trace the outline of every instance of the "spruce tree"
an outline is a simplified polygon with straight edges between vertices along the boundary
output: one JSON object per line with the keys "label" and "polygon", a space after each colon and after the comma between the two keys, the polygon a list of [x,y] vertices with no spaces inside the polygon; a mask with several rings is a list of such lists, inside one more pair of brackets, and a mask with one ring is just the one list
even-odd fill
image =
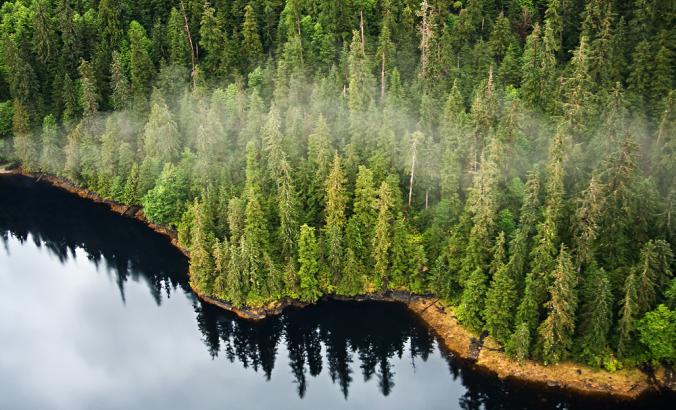
{"label": "spruce tree", "polygon": [[300,282],[300,300],[307,302],[314,302],[322,295],[319,282],[320,262],[320,253],[319,244],[315,235],[315,230],[305,224],[300,228],[300,233],[298,247],[298,259],[299,267],[298,274]]}
{"label": "spruce tree", "polygon": [[378,213],[371,242],[371,246],[374,263],[373,265],[374,277],[374,285],[376,289],[386,289],[390,281],[391,254],[392,236],[392,210],[393,202],[392,193],[387,182],[383,181],[380,186],[376,202],[376,208]]}
{"label": "spruce tree", "polygon": [[139,203],[138,191],[139,175],[139,167],[137,163],[134,163],[125,182],[122,198],[122,202],[128,205],[133,205]]}
{"label": "spruce tree", "polygon": [[533,170],[529,172],[526,184],[526,191],[520,214],[519,226],[514,236],[509,245],[510,255],[507,267],[510,276],[519,290],[523,290],[523,283],[528,261],[528,252],[531,247],[531,238],[540,217],[540,178],[538,170]]}
{"label": "spruce tree", "polygon": [[527,323],[531,336],[535,334],[541,315],[541,308],[547,297],[547,290],[551,285],[551,273],[554,269],[559,238],[558,227],[562,211],[564,190],[563,181],[563,137],[560,128],[551,143],[547,168],[547,180],[545,188],[546,198],[543,212],[544,220],[537,225],[534,241],[535,242],[530,254],[530,270],[526,276],[524,294],[517,310],[516,323]]}
{"label": "spruce tree", "polygon": [[517,296],[517,289],[513,279],[508,269],[505,258],[505,245],[506,239],[503,231],[499,235],[494,248],[493,260],[491,264],[493,269],[491,283],[486,295],[485,308],[483,315],[485,323],[485,327],[489,334],[502,344],[506,344],[511,334],[513,314],[516,306]]}
{"label": "spruce tree", "polygon": [[460,320],[475,330],[482,329],[483,321],[481,315],[489,278],[485,270],[489,261],[494,235],[497,212],[496,207],[497,168],[496,161],[500,148],[500,143],[494,138],[490,146],[484,154],[479,173],[475,177],[472,189],[466,205],[469,212],[472,216],[473,224],[470,231],[466,250],[462,261],[461,280],[466,280],[463,291],[459,313]]}
{"label": "spruce tree", "polygon": [[212,252],[214,239],[206,229],[206,216],[203,204],[199,204],[195,210],[195,217],[191,250],[190,279],[192,286],[207,296],[213,295],[213,291],[215,267]]}
{"label": "spruce tree", "polygon": [[144,27],[136,21],[132,21],[129,26],[128,37],[130,45],[129,54],[129,66],[131,82],[131,93],[135,100],[135,107],[141,108],[145,108],[145,102],[149,93],[154,70],[154,66],[150,56],[151,43],[147,36]]}
{"label": "spruce tree", "polygon": [[522,90],[525,100],[532,106],[537,106],[541,103],[540,88],[543,82],[541,68],[544,49],[543,51],[541,28],[539,24],[535,23],[532,31],[527,39],[522,58],[523,64]]}
{"label": "spruce tree", "polygon": [[376,208],[377,204],[377,192],[375,186],[373,174],[371,170],[364,166],[360,166],[358,172],[354,190],[353,213],[352,217],[355,231],[354,233],[360,237],[351,239],[349,246],[354,250],[355,255],[368,272],[373,267],[372,257],[368,244],[374,233],[377,216]]}
{"label": "spruce tree", "polygon": [[128,79],[123,65],[122,56],[119,52],[114,51],[112,55],[110,88],[111,90],[110,103],[113,109],[118,110],[123,110],[129,106],[130,91]]}
{"label": "spruce tree", "polygon": [[164,101],[158,101],[152,105],[143,134],[143,150],[146,156],[156,159],[162,162],[171,162],[177,159],[180,153],[181,137],[176,123],[173,118],[172,114]]}
{"label": "spruce tree", "polygon": [[14,101],[12,124],[12,132],[14,136],[14,148],[19,159],[27,171],[32,171],[37,167],[38,151],[37,141],[30,129],[30,124],[28,114],[24,106],[18,99]]}
{"label": "spruce tree", "polygon": [[62,169],[63,165],[63,153],[60,138],[60,131],[53,115],[49,115],[44,118],[42,127],[41,142],[40,167],[43,170],[50,173],[55,174],[59,173]]}
{"label": "spruce tree", "polygon": [[323,229],[324,249],[326,261],[328,265],[327,269],[329,276],[323,279],[321,285],[324,292],[330,291],[341,276],[345,245],[343,239],[345,223],[345,211],[347,200],[345,189],[345,176],[343,172],[341,158],[336,152],[329,175],[326,181],[326,197],[325,224]]}
{"label": "spruce tree", "polygon": [[252,140],[247,146],[246,171],[246,180],[244,196],[246,202],[244,216],[244,224],[242,233],[240,255],[242,259],[243,278],[249,286],[249,293],[246,298],[253,303],[258,304],[268,299],[274,291],[274,280],[273,273],[267,269],[266,261],[269,256],[269,248],[270,244],[268,226],[265,215],[260,166],[258,159],[258,153],[255,144]]}
{"label": "spruce tree", "polygon": [[185,30],[185,25],[184,18],[176,8],[172,8],[169,13],[169,17],[166,26],[166,33],[165,37],[168,50],[168,54],[169,58],[168,62],[173,65],[181,67],[187,67],[190,63],[191,56],[190,55],[191,51],[188,43],[187,34]]}
{"label": "spruce tree", "polygon": [[98,113],[100,97],[97,87],[94,72],[89,62],[83,59],[80,63],[78,70],[80,77],[79,84],[80,82],[80,105],[83,109],[83,116],[86,118],[92,117]]}
{"label": "spruce tree", "polygon": [[580,357],[589,364],[596,367],[601,366],[604,356],[608,354],[609,346],[609,334],[613,319],[612,315],[613,307],[613,297],[609,279],[605,271],[594,266],[589,268],[590,272],[586,276],[584,283],[580,313],[581,319],[579,331],[580,338],[579,343]]}
{"label": "spruce tree", "polygon": [[223,23],[213,7],[206,1],[204,11],[201,19],[199,32],[200,36],[200,46],[206,53],[203,64],[206,75],[212,77],[221,77],[229,73],[230,64],[229,55],[229,42],[226,34],[222,29]]}
{"label": "spruce tree", "polygon": [[564,245],[561,245],[555,268],[551,274],[553,282],[549,289],[550,300],[544,305],[547,311],[546,317],[538,329],[539,342],[542,350],[541,356],[545,364],[556,363],[567,357],[571,350],[575,328],[575,322],[577,306],[577,286],[578,278],[570,256]]}
{"label": "spruce tree", "polygon": [[245,14],[241,32],[242,34],[242,38],[241,49],[243,53],[244,68],[248,71],[254,68],[261,62],[263,51],[257,24],[257,17],[251,3],[248,3],[244,10]]}

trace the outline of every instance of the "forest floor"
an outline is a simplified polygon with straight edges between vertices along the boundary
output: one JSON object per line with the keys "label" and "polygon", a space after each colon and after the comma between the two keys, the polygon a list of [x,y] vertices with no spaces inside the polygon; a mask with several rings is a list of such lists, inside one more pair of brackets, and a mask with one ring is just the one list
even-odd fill
{"label": "forest floor", "polygon": [[[506,355],[491,338],[481,338],[471,333],[459,323],[452,308],[432,297],[412,295],[404,292],[390,292],[383,294],[364,295],[355,297],[331,297],[340,300],[376,300],[403,303],[420,317],[439,338],[444,347],[460,358],[474,362],[477,366],[495,373],[500,379],[512,379],[544,385],[554,388],[566,389],[586,394],[596,394],[611,395],[622,398],[633,399],[658,387],[646,374],[637,369],[626,369],[613,372],[598,370],[576,363],[563,363],[547,366],[533,361],[517,362]],[[172,229],[149,222],[145,217],[140,207],[123,205],[103,198],[64,179],[50,175],[25,173],[18,169],[7,169],[0,166],[0,174],[21,174],[45,181],[55,186],[84,198],[108,205],[113,212],[142,221],[155,231],[169,238],[172,244],[188,257],[188,251],[178,244],[176,232]],[[297,301],[286,299],[261,308],[251,309],[239,309],[226,302],[211,298],[196,291],[199,297],[207,302],[228,310],[245,319],[259,320],[272,315],[280,314],[286,307],[293,306],[301,307],[307,305]],[[674,388],[673,381],[669,382],[664,370],[660,369],[656,372],[655,379],[659,385]]]}

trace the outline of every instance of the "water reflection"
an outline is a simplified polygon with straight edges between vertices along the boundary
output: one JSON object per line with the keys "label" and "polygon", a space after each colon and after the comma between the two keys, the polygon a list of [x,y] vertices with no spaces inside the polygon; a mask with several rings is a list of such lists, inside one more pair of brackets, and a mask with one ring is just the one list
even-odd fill
{"label": "water reflection", "polygon": [[[584,399],[499,380],[440,350],[432,333],[403,306],[377,303],[326,303],[300,310],[289,310],[281,316],[257,322],[239,320],[235,316],[198,300],[189,289],[186,276],[187,260],[167,244],[167,240],[147,230],[142,224],[112,214],[105,209],[24,177],[0,177],[0,234],[5,250],[0,252],[0,268],[10,265],[10,272],[0,272],[0,279],[15,278],[46,263],[38,254],[45,252],[71,271],[84,259],[98,272],[105,272],[116,285],[123,310],[101,302],[89,312],[69,309],[75,327],[97,322],[94,337],[114,339],[121,346],[86,348],[88,359],[135,381],[120,395],[119,379],[98,387],[97,394],[89,398],[91,388],[78,390],[61,403],[45,390],[32,393],[36,397],[43,393],[44,401],[32,401],[16,392],[31,385],[0,391],[0,408],[107,408],[192,407],[215,408],[229,405],[233,408],[250,408],[253,396],[257,407],[433,408],[493,409],[546,407],[585,408],[620,404],[596,399]],[[27,357],[14,358],[39,373],[45,364],[29,360],[38,341],[23,348],[11,345],[11,338],[21,333],[8,315],[0,319],[0,350]],[[0,288],[0,297],[15,304],[33,303],[15,282],[10,282],[9,290]],[[25,278],[28,287],[53,286],[55,292],[66,293],[74,278],[66,275],[51,279],[50,284],[34,283],[37,279]],[[159,310],[149,311],[126,293],[137,294],[140,288],[146,288]],[[621,407],[659,407],[666,403],[667,398],[655,398]],[[14,370],[0,354],[0,380],[10,380]],[[140,360],[148,364],[148,374],[139,375],[132,364]],[[53,313],[65,328],[68,317],[58,317],[60,310],[55,307]],[[201,338],[201,353],[195,351],[195,334]],[[160,378],[163,388],[156,394],[150,394]],[[74,291],[68,298],[87,297]],[[168,378],[167,363],[176,375]],[[106,289],[86,292],[103,295]],[[12,260],[20,261],[19,267],[9,264]],[[190,387],[184,384],[190,374]],[[55,348],[66,349],[55,341]]]}
{"label": "water reflection", "polygon": [[[406,311],[404,306],[375,303],[348,303],[328,302],[310,308],[286,312],[283,316],[256,323],[235,320],[229,315],[219,314],[214,307],[200,304],[197,319],[210,353],[215,357],[221,353],[231,362],[236,361],[263,373],[268,380],[274,367],[278,346],[282,343],[286,348],[290,367],[299,397],[305,397],[309,377],[316,377],[326,370],[332,381],[338,385],[344,398],[348,398],[350,386],[356,376],[353,372],[359,371],[362,379],[366,382],[374,378],[381,393],[387,397],[395,386],[392,359],[406,357],[414,369],[417,360],[425,361],[437,346],[431,333]],[[354,370],[355,358],[358,358],[359,368]],[[326,359],[327,369],[323,365],[323,355]]]}

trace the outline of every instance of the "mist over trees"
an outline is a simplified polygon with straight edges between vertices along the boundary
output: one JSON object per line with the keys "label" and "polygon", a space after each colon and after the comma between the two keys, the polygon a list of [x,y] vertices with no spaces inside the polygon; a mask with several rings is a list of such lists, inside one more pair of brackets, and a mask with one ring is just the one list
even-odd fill
{"label": "mist over trees", "polygon": [[201,293],[239,305],[259,306],[287,297],[312,302],[326,294],[352,295],[393,290],[435,294],[454,306],[461,322],[476,333],[486,331],[512,355],[552,363],[571,358],[608,369],[649,361],[673,364],[676,283],[673,277],[676,203],[674,117],[673,3],[655,0],[490,0],[202,1],[18,0],[0,2],[0,159],[19,162],[25,170],[55,174],[117,202],[142,205],[149,220],[176,228],[182,245],[191,251],[191,282]]}

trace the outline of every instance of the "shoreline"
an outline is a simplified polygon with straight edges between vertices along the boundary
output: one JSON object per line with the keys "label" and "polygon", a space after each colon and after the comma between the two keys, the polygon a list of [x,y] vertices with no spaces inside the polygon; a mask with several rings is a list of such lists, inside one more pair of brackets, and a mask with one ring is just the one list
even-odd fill
{"label": "shoreline", "polygon": [[[581,364],[566,362],[548,366],[528,360],[521,364],[505,355],[490,338],[482,339],[465,329],[458,321],[452,309],[443,305],[437,298],[412,294],[408,292],[387,291],[383,293],[360,295],[352,297],[329,295],[322,298],[347,301],[377,301],[401,303],[418,316],[426,326],[436,334],[441,345],[458,358],[472,362],[476,366],[497,375],[501,379],[510,379],[587,395],[608,396],[627,400],[636,399],[645,394],[658,391],[662,388],[675,390],[674,382],[661,368],[654,377],[658,384],[651,382],[649,376],[637,369],[625,369],[612,373],[602,370],[596,370]],[[19,169],[7,169],[0,167],[0,175],[20,175],[47,182],[51,185],[88,200],[107,205],[114,213],[140,221],[156,232],[168,238],[173,246],[189,258],[189,252],[178,244],[176,231],[167,227],[151,223],[145,216],[140,206],[127,206],[105,199],[86,189],[77,186],[66,179],[47,174],[23,172]],[[212,298],[192,288],[195,294],[203,301],[229,311],[246,320],[262,320],[269,316],[279,315],[290,306],[301,308],[310,305],[288,298],[257,308],[238,308],[227,302]]]}

